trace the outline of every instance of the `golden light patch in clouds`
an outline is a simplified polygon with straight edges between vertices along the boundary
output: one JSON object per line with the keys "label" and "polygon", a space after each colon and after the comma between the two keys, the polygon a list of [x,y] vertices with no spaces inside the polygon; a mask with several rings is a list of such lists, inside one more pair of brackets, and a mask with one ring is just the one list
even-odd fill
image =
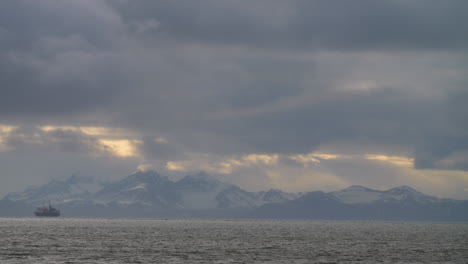
{"label": "golden light patch in clouds", "polygon": [[[180,171],[201,170],[221,174],[231,174],[236,170],[242,168],[262,167],[263,168],[276,167],[280,166],[279,161],[282,156],[278,154],[257,154],[253,153],[240,156],[232,156],[223,158],[215,157],[208,155],[193,155],[191,160],[177,161],[170,161],[166,163],[166,169],[174,171]],[[337,159],[341,157],[340,155],[336,154],[314,153],[305,155],[301,154],[296,155],[284,156],[287,158],[295,161],[298,163],[303,164],[305,168],[311,163],[315,164],[320,163],[320,159]]]}
{"label": "golden light patch in clouds", "polygon": [[310,154],[318,158],[327,160],[330,159],[337,159],[343,156],[338,154],[333,154],[317,153],[314,153]]}
{"label": "golden light patch in clouds", "polygon": [[144,172],[151,170],[154,170],[155,169],[153,165],[151,164],[141,164],[137,166],[137,171]]}
{"label": "golden light patch in clouds", "polygon": [[78,130],[78,127],[66,126],[41,126],[38,128],[45,132],[48,132],[56,130]]}
{"label": "golden light patch in clouds", "polygon": [[288,157],[289,159],[301,164],[305,167],[308,167],[310,163],[315,164],[321,163],[320,162],[320,160],[310,154],[306,155],[298,154],[300,155],[292,155]]}
{"label": "golden light patch in clouds", "polygon": [[168,161],[166,164],[166,169],[173,171],[185,171],[189,170],[187,165],[190,165],[190,163],[186,161]]}
{"label": "golden light patch in clouds", "polygon": [[231,163],[227,162],[212,162],[205,160],[194,161],[193,159],[189,161],[168,161],[166,164],[166,169],[172,171],[185,171],[200,170],[205,171],[210,173],[223,174],[229,174],[233,172],[234,167]]}
{"label": "golden light patch in clouds", "polygon": [[5,142],[4,137],[6,136],[16,129],[18,128],[16,126],[4,125],[0,124],[0,151],[5,151],[12,150],[7,146],[5,145],[4,140]]}
{"label": "golden light patch in clouds", "polygon": [[412,167],[413,165],[414,159],[401,156],[391,156],[379,154],[365,154],[345,155],[341,154],[321,153],[310,153],[303,155],[305,154],[292,155],[288,156],[289,159],[301,164],[306,167],[312,164],[319,164],[321,160],[346,159],[360,159],[373,160],[392,164],[401,167]]}
{"label": "golden light patch in clouds", "polygon": [[222,174],[231,174],[235,168],[236,166],[240,166],[240,164],[236,161],[232,162],[221,162],[219,165],[218,172]]}
{"label": "golden light patch in clouds", "polygon": [[79,127],[79,130],[86,134],[96,136],[107,136],[116,134],[114,129],[105,127]]}
{"label": "golden light patch in clouds", "polygon": [[272,165],[277,163],[279,158],[279,155],[277,154],[273,154],[269,155],[265,154],[251,154],[243,156],[242,156],[241,160],[248,163],[255,164],[259,164]]}
{"label": "golden light patch in clouds", "polygon": [[320,163],[320,159],[325,160],[329,160],[334,159],[343,158],[343,155],[336,154],[316,153],[310,153],[308,154],[302,154],[292,155],[288,156],[289,159],[301,164],[305,167],[308,167],[310,163],[311,164],[318,164]]}
{"label": "golden light patch in clouds", "polygon": [[0,134],[5,134],[9,133],[18,128],[17,126],[3,125],[0,124]]}
{"label": "golden light patch in clouds", "polygon": [[130,157],[137,157],[141,156],[138,150],[138,145],[143,143],[139,140],[136,140],[134,135],[130,131],[123,129],[119,128],[107,127],[85,126],[41,126],[39,127],[42,131],[49,132],[59,130],[66,130],[78,132],[95,138],[100,146],[99,149],[114,156],[123,158]]}
{"label": "golden light patch in clouds", "polygon": [[414,161],[414,159],[405,157],[397,156],[376,155],[369,154],[364,156],[365,158],[366,159],[371,160],[375,160],[392,164],[403,167],[413,167]]}
{"label": "golden light patch in clouds", "polygon": [[136,157],[140,156],[137,150],[136,144],[141,144],[141,141],[135,140],[127,140],[123,139],[117,140],[112,140],[102,139],[98,141],[102,145],[107,149],[114,155],[120,157]]}
{"label": "golden light patch in clouds", "polygon": [[217,157],[213,157],[209,155],[193,155],[193,159],[189,160],[181,161],[170,161],[166,163],[166,169],[174,171],[180,171],[201,170],[214,173],[223,174],[230,174],[235,170],[242,167],[267,166],[272,166],[278,163],[279,158],[279,154],[273,154],[269,155],[265,154],[250,154],[237,157],[227,157],[224,159],[220,159]]}
{"label": "golden light patch in clouds", "polygon": [[131,132],[121,128],[109,127],[82,126],[40,126],[39,128],[43,131],[48,132],[56,130],[68,130],[80,132],[87,135],[94,136],[102,138],[121,138],[123,137],[128,138],[133,136]]}

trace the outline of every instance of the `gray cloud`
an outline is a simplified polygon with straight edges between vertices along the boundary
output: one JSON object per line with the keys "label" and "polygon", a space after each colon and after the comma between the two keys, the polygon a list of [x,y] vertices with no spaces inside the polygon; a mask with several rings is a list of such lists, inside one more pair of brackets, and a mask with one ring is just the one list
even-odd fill
{"label": "gray cloud", "polygon": [[99,144],[97,138],[87,135],[77,131],[56,129],[58,130],[44,131],[36,127],[22,127],[14,130],[2,138],[4,145],[9,149],[21,152],[34,152],[38,153],[45,152],[64,152],[69,153],[102,155],[109,151],[109,150]]}
{"label": "gray cloud", "polygon": [[163,1],[126,1],[118,2],[117,7],[127,21],[141,21],[155,19],[160,24],[155,34],[156,39],[167,38],[179,41],[192,41],[211,44],[245,45],[266,48],[270,47],[293,49],[338,49],[342,50],[357,49],[413,49],[466,49],[468,42],[465,32],[468,24],[464,11],[468,7],[466,1],[459,0],[442,2],[438,1],[374,1],[370,0],[346,1],[282,1],[249,1],[249,3],[234,3],[227,1],[188,1],[177,2]]}
{"label": "gray cloud", "polygon": [[144,156],[151,160],[167,160],[180,158],[184,156],[183,149],[175,144],[170,144],[162,139],[146,137],[142,139],[142,143],[140,146],[140,152],[142,152]]}
{"label": "gray cloud", "polygon": [[[322,145],[345,142],[358,148],[362,144],[377,146],[384,154],[387,148],[401,148],[414,155],[416,168],[466,170],[463,154],[468,148],[467,73],[468,22],[466,1],[259,1],[239,2],[221,1],[37,1],[5,0],[0,5],[0,123],[34,127],[45,124],[110,126],[132,129],[143,142],[140,150],[148,161],[161,162],[186,157],[186,153],[234,154],[257,153],[307,153]],[[32,132],[19,132],[6,143],[26,153],[34,146],[48,152],[85,153],[96,143],[93,138],[65,131],[41,134],[44,145],[25,144],[23,136]],[[168,142],[155,141],[159,136]]]}

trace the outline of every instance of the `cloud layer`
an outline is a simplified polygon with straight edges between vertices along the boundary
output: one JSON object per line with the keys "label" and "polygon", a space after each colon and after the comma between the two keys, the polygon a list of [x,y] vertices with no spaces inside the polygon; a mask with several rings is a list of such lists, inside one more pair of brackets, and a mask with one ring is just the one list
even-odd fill
{"label": "cloud layer", "polygon": [[[336,155],[348,152],[375,155],[406,157],[414,161],[414,172],[438,170],[440,174],[459,171],[466,185],[468,165],[468,74],[468,18],[464,12],[468,7],[467,1],[288,1],[256,1],[242,2],[220,1],[80,1],[66,2],[55,0],[33,1],[5,0],[0,5],[0,126],[16,129],[1,134],[0,149],[11,156],[29,155],[37,151],[53,156],[67,153],[96,158],[126,159],[131,164],[148,163],[167,170],[167,164],[196,164],[191,169],[204,169],[198,156],[209,157],[205,162],[216,163],[216,157],[226,160],[242,160],[250,155],[284,156],[305,155],[323,150]],[[321,177],[312,166],[308,171],[309,182],[327,182],[336,187],[353,182],[336,162]],[[267,175],[268,170],[246,171],[250,166],[237,166],[231,173],[248,185],[265,187],[264,177],[242,177],[240,172]],[[402,170],[388,170],[397,175],[389,182],[377,175],[379,167],[361,176],[374,185],[380,181],[388,185],[413,182],[404,179]],[[275,174],[302,174],[285,163]],[[84,131],[82,127],[107,129],[116,133],[95,134]],[[56,128],[45,132],[44,125]],[[463,196],[452,188],[454,196]],[[364,166],[355,159],[354,165]],[[447,182],[455,182],[447,175]]]}

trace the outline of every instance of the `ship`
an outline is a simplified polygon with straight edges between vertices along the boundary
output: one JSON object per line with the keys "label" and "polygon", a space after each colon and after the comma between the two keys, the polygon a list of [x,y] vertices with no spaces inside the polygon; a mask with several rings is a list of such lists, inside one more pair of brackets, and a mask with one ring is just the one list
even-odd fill
{"label": "ship", "polygon": [[51,206],[49,202],[48,206],[46,206],[38,207],[35,212],[34,212],[36,216],[43,217],[56,217],[60,216],[60,210],[57,209]]}

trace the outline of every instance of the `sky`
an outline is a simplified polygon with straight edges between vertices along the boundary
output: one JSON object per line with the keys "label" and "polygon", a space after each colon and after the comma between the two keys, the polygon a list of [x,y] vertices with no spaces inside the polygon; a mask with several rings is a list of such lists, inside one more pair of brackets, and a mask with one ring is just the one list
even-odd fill
{"label": "sky", "polygon": [[1,0],[0,5],[0,198],[10,192],[77,174],[103,180],[118,180],[138,169],[153,169],[174,179],[190,173],[205,171],[223,180],[252,191],[275,188],[287,191],[338,190],[354,184],[382,190],[407,184],[425,193],[441,197],[468,199],[468,45],[468,0],[404,0],[304,1],[260,0],[239,1],[209,0],[187,1],[117,0]]}

